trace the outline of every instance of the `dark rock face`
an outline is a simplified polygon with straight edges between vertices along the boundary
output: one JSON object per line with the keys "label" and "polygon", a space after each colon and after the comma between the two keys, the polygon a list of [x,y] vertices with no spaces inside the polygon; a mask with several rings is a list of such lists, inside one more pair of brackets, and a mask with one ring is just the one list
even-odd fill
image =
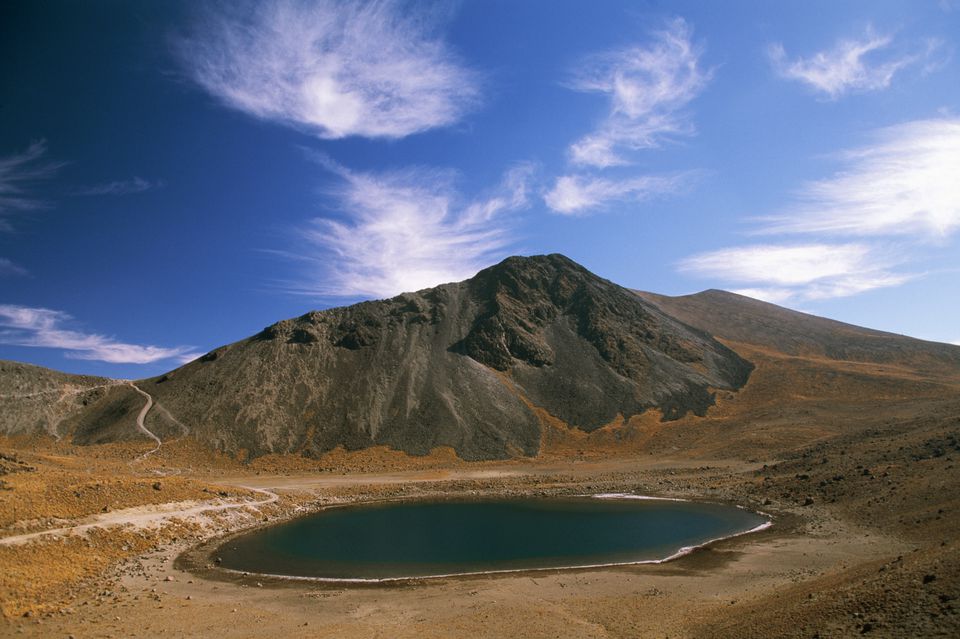
{"label": "dark rock face", "polygon": [[707,388],[739,388],[745,383],[752,367],[707,335],[683,325],[648,304],[638,304],[635,294],[596,276],[559,254],[535,258],[511,258],[482,272],[466,284],[471,297],[478,301],[478,318],[465,338],[451,347],[492,368],[508,372],[532,401],[568,423],[589,431],[613,420],[619,414],[630,416],[653,406],[662,409],[669,420],[691,411],[702,416],[714,400]]}
{"label": "dark rock face", "polygon": [[[341,445],[352,450],[381,444],[419,455],[439,446],[450,446],[465,459],[490,459],[538,453],[542,426],[529,405],[540,407],[574,427],[591,431],[615,419],[658,407],[669,420],[691,411],[702,415],[713,402],[712,388],[736,389],[745,384],[752,366],[708,335],[678,321],[635,294],[598,277],[561,255],[507,259],[466,281],[343,308],[310,313],[272,325],[251,338],[218,349],[162,377],[138,383],[195,438],[227,452],[318,454]],[[114,400],[109,394],[90,411],[109,423],[109,415],[129,415],[130,406],[106,406]],[[163,411],[152,411],[146,427],[164,430]],[[99,441],[84,419],[79,430],[84,441]]]}
{"label": "dark rock face", "polygon": [[142,386],[200,439],[230,452],[316,454],[342,445],[351,450],[380,444],[421,455],[438,446],[450,446],[466,459],[485,459],[538,453],[541,425],[527,403],[543,408],[573,426],[591,431],[621,415],[627,416],[660,407],[669,419],[691,411],[702,415],[713,402],[712,388],[737,389],[745,383],[752,366],[706,334],[674,320],[629,291],[597,277],[561,255],[526,258],[510,258],[467,281],[344,308],[314,312],[270,326],[252,338],[222,348],[170,374],[162,384],[147,382]]}

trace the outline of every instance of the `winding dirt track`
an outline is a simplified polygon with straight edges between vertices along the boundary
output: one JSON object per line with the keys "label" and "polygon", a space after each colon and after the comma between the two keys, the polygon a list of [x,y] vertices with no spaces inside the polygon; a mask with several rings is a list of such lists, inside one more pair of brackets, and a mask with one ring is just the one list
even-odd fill
{"label": "winding dirt track", "polygon": [[85,523],[59,528],[0,538],[0,546],[23,544],[42,537],[79,534],[91,529],[127,525],[142,527],[172,518],[184,518],[233,509],[246,507],[255,508],[276,502],[280,498],[277,494],[268,490],[246,486],[237,486],[266,496],[263,500],[209,504],[196,504],[196,502],[178,502],[149,506],[135,507],[92,516]]}
{"label": "winding dirt track", "polygon": [[132,382],[128,382],[129,386],[146,398],[146,403],[137,417],[136,422],[138,429],[155,441],[156,447],[141,456],[137,460],[143,459],[159,450],[162,444],[161,440],[154,433],[147,429],[144,423],[144,419],[149,412],[153,405],[153,397],[138,387]]}
{"label": "winding dirt track", "polygon": [[62,388],[48,389],[26,393],[17,393],[4,395],[0,395],[0,400],[10,400],[25,399],[53,394],[60,394],[62,399],[67,396],[84,393],[99,389],[112,387],[124,383],[120,381],[115,380],[104,384],[74,388]]}

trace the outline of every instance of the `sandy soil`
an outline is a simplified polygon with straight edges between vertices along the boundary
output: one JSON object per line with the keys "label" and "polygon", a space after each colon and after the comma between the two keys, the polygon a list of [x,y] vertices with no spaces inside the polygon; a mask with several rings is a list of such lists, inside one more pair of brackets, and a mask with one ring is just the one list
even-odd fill
{"label": "sandy soil", "polygon": [[[539,458],[466,464],[442,450],[422,459],[378,449],[357,452],[335,451],[319,459],[274,457],[243,463],[200,450],[187,438],[168,442],[146,459],[152,443],[75,447],[64,441],[0,441],[0,603],[2,636],[53,637],[565,637],[960,637],[960,476],[954,460],[960,453],[960,385],[918,380],[889,368],[781,357],[755,350],[749,354],[759,367],[746,389],[722,397],[707,417],[662,423],[653,416],[618,421],[592,435],[567,431],[544,415],[543,452]],[[439,495],[547,495],[620,492],[732,502],[772,514],[775,526],[765,531],[723,541],[666,564],[442,579],[389,585],[348,587],[235,576],[217,569],[209,554],[223,536],[332,504],[377,499],[413,499]]]}
{"label": "sandy soil", "polygon": [[[881,534],[876,528],[860,525],[824,506],[777,502],[761,506],[775,516],[773,529],[724,541],[667,564],[432,580],[390,586],[358,587],[283,582],[255,576],[238,578],[213,567],[201,541],[239,529],[330,503],[379,498],[420,498],[436,494],[556,494],[617,491],[733,500],[761,507],[750,487],[764,462],[671,460],[656,459],[519,466],[515,464],[468,469],[374,473],[355,475],[234,475],[218,480],[239,494],[242,487],[280,493],[281,506],[261,497],[199,505],[191,502],[120,510],[83,525],[95,528],[124,524],[123,535],[151,530],[157,544],[120,559],[86,591],[78,590],[70,606],[8,618],[3,631],[24,636],[177,636],[232,637],[268,636],[407,637],[507,637],[747,636],[732,622],[754,607],[767,608],[783,598],[779,616],[767,622],[785,636],[846,636],[868,627],[879,636],[884,636],[882,616],[852,611],[825,623],[807,619],[796,627],[790,606],[815,605],[833,592],[823,584],[849,585],[851,573],[879,574],[882,567],[912,560],[920,547],[901,536]],[[55,534],[32,539],[31,547],[57,543]],[[158,522],[175,520],[180,528],[167,535]],[[240,518],[210,518],[232,510],[246,511]],[[0,541],[12,547],[13,535]],[[900,631],[891,626],[889,637]]]}

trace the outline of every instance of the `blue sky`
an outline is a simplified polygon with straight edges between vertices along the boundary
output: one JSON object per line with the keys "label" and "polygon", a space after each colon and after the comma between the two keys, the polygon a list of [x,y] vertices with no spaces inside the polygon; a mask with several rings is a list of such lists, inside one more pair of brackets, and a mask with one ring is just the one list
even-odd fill
{"label": "blue sky", "polygon": [[241,339],[284,317],[462,279],[508,255],[560,252],[621,285],[673,295],[720,287],[847,322],[940,341],[960,342],[960,59],[960,2],[483,2],[454,3],[6,2],[0,13],[0,357],[76,372],[135,378],[157,374],[222,344]]}

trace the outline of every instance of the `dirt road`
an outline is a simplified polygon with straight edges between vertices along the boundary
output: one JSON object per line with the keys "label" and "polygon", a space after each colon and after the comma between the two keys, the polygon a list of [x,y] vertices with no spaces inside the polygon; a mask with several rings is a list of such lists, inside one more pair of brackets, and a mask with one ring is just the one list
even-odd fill
{"label": "dirt road", "polygon": [[54,529],[0,538],[0,546],[24,544],[37,539],[69,535],[81,534],[95,528],[106,528],[116,526],[148,527],[174,518],[183,519],[239,508],[255,508],[276,502],[279,498],[277,494],[271,491],[253,487],[237,486],[266,496],[264,499],[256,501],[224,502],[219,500],[212,504],[198,503],[193,501],[168,503],[152,506],[141,506],[95,515],[73,525]]}

